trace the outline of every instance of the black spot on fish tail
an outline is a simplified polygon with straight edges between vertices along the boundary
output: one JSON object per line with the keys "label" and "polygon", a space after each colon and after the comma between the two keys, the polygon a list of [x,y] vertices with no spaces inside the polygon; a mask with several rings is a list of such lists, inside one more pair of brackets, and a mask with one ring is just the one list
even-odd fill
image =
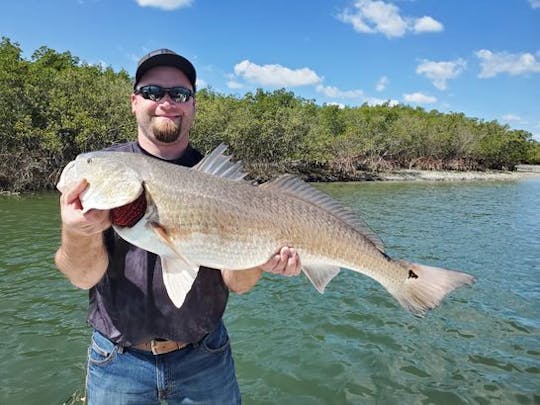
{"label": "black spot on fish tail", "polygon": [[408,275],[408,279],[413,278],[413,279],[417,279],[418,277],[418,275],[411,270],[409,269]]}

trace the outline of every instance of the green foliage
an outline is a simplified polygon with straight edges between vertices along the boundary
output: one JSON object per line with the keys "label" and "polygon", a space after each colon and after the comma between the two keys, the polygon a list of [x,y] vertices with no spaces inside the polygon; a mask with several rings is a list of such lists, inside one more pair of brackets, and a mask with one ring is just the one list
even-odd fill
{"label": "green foliage", "polygon": [[30,61],[22,59],[20,46],[3,37],[0,46],[0,158],[0,189],[5,188],[19,190],[49,188],[53,185],[59,170],[79,153],[132,138],[136,128],[129,109],[129,95],[131,91],[131,78],[124,72],[116,73],[109,69],[82,63],[68,52],[59,53],[44,46],[35,51]]}
{"label": "green foliage", "polygon": [[400,105],[393,106],[386,104],[375,106],[363,105],[355,108],[332,105],[317,106],[314,102],[296,97],[292,93],[282,89],[271,92],[258,91],[240,98],[224,95],[206,89],[197,94],[198,109],[197,124],[192,134],[192,139],[203,151],[208,151],[221,142],[226,142],[240,159],[248,163],[283,164],[290,167],[291,162],[302,161],[311,164],[325,164],[346,172],[358,169],[373,170],[383,170],[391,168],[412,167],[435,169],[512,169],[517,163],[531,160],[533,156],[531,134],[524,131],[514,131],[496,122],[486,122],[457,113],[444,114],[434,110],[428,112],[423,109]]}
{"label": "green foliage", "polygon": [[524,163],[540,165],[540,142],[538,142],[534,141],[530,146],[527,154],[527,158],[524,162]]}
{"label": "green foliage", "polygon": [[[400,105],[341,107],[334,105],[318,105],[312,100],[303,99],[284,89],[269,92],[260,90],[237,97],[221,94],[209,89],[201,89],[196,96],[197,117],[191,136],[193,143],[203,152],[209,151],[222,142],[227,143],[234,154],[250,168],[277,166],[282,169],[325,167],[343,174],[352,173],[359,169],[373,171],[404,167],[443,169],[511,169],[519,162],[540,164],[540,146],[527,131],[517,131],[493,121],[486,122],[457,113],[448,114]],[[35,51],[30,60],[24,60],[20,46],[3,37],[0,42],[0,189],[19,190],[51,188],[61,168],[79,153],[136,138],[136,124],[130,110],[129,97],[132,90],[132,80],[125,71],[115,72],[111,69],[84,63],[69,52],[59,53],[44,46]]]}

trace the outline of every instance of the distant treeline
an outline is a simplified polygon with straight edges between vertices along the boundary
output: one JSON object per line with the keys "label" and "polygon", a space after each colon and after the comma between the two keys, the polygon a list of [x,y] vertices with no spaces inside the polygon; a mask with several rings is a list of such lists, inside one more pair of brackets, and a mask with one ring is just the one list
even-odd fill
{"label": "distant treeline", "polygon": [[[355,179],[398,168],[447,169],[459,170],[512,169],[519,163],[540,163],[540,145],[529,132],[512,129],[495,121],[488,122],[456,113],[448,114],[400,105],[341,107],[334,105],[318,105],[312,100],[303,99],[284,89],[268,92],[260,90],[240,97],[221,94],[209,89],[197,91],[197,116],[191,139],[201,151],[208,151],[221,142],[227,143],[236,157],[242,159],[254,178],[266,179],[278,172],[289,171],[317,180],[340,180]],[[0,189],[14,191],[51,189],[64,165],[79,153],[134,139],[136,135],[135,120],[131,113],[129,99],[132,89],[132,79],[126,71],[115,72],[111,69],[83,62],[69,52],[60,53],[46,47],[37,49],[29,60],[23,58],[22,49],[8,38],[2,38],[0,45]]]}

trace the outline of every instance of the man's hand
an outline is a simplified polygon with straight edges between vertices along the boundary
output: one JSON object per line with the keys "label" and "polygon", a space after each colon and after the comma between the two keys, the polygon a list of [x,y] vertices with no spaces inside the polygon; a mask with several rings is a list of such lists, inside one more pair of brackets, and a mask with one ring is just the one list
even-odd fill
{"label": "man's hand", "polygon": [[80,195],[89,184],[83,180],[72,188],[64,192],[60,198],[60,205],[62,224],[62,230],[61,245],[55,254],[55,263],[59,270],[66,275],[75,286],[85,289],[91,288],[102,278],[106,271],[108,264],[108,257],[103,240],[103,232],[111,226],[110,210],[92,210],[83,214]]}
{"label": "man's hand", "polygon": [[80,194],[85,190],[88,185],[87,180],[83,180],[68,191],[62,194],[60,198],[60,206],[62,222],[64,231],[70,233],[88,236],[103,232],[111,226],[110,214],[110,210],[91,210],[84,214],[82,212],[82,207],[80,199]]}
{"label": "man's hand", "polygon": [[238,271],[222,270],[224,281],[229,289],[239,294],[245,293],[252,289],[261,277],[262,272],[266,272],[286,276],[295,276],[299,275],[301,268],[300,259],[295,249],[290,247],[283,247],[264,264],[255,268]]}
{"label": "man's hand", "polygon": [[271,257],[269,261],[259,267],[265,272],[282,275],[287,277],[300,275],[301,267],[300,259],[295,249],[290,247],[285,246],[280,249],[281,250]]}

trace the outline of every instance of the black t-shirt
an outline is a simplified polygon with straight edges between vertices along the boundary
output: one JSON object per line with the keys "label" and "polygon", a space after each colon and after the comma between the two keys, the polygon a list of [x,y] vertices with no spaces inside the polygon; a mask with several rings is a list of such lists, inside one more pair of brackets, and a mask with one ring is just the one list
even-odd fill
{"label": "black t-shirt", "polygon": [[[90,289],[89,296],[90,302],[88,320],[90,325],[115,342],[124,346],[130,346],[156,338],[164,338],[184,342],[197,342],[216,327],[221,319],[225,309],[228,297],[228,290],[219,270],[201,267],[190,292],[181,308],[176,308],[170,299],[164,286],[160,258],[123,240],[111,227],[104,236],[109,258],[109,265],[106,273],[100,282]],[[170,163],[191,167],[202,159],[202,155],[189,145],[184,154]],[[111,147],[106,150],[139,153],[149,155],[136,141]]]}

